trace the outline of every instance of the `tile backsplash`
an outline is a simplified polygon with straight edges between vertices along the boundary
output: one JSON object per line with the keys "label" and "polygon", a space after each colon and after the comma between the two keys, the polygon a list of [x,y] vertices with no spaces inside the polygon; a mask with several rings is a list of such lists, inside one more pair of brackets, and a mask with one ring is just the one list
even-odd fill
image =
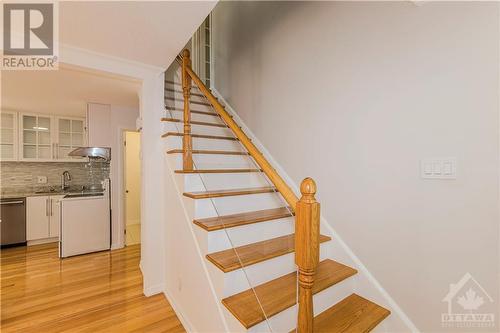
{"label": "tile backsplash", "polygon": [[[25,192],[34,191],[49,187],[57,187],[61,185],[61,176],[64,171],[69,171],[73,179],[67,183],[71,186],[78,186],[87,185],[85,186],[99,185],[102,180],[109,177],[109,163],[103,162],[28,162],[0,162],[0,179],[1,193],[20,192]],[[47,184],[37,184],[37,176],[47,176]]]}

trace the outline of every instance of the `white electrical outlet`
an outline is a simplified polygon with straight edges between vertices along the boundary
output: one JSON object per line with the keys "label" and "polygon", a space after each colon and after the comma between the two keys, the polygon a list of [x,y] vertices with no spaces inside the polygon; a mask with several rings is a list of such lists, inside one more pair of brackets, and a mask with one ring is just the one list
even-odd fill
{"label": "white electrical outlet", "polygon": [[37,176],[37,183],[40,184],[46,184],[47,182],[47,177],[45,176]]}
{"label": "white electrical outlet", "polygon": [[457,159],[453,157],[450,158],[426,158],[421,161],[421,177],[425,179],[457,179]]}

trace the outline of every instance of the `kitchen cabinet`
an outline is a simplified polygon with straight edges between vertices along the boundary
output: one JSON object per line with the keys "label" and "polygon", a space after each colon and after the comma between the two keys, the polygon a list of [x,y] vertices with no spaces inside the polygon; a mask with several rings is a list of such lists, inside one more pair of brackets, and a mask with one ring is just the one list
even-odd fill
{"label": "kitchen cabinet", "polygon": [[0,159],[3,161],[13,161],[17,160],[17,144],[18,140],[17,139],[18,135],[17,130],[17,112],[0,111]]}
{"label": "kitchen cabinet", "polygon": [[60,229],[60,225],[61,217],[60,212],[61,200],[64,196],[65,195],[61,195],[57,196],[52,196],[48,199],[50,199],[50,203],[49,203],[51,207],[50,209],[49,232],[49,237],[59,237]]}
{"label": "kitchen cabinet", "polygon": [[94,103],[87,103],[87,117],[88,131],[89,147],[111,147],[112,143],[112,134],[110,130],[111,124],[111,105]]}
{"label": "kitchen cabinet", "polygon": [[55,141],[55,145],[56,149],[54,158],[57,160],[82,160],[82,157],[71,157],[67,155],[76,148],[86,146],[85,125],[85,118],[80,118],[56,117],[55,120],[57,127],[57,137]]}
{"label": "kitchen cabinet", "polygon": [[74,149],[86,145],[86,137],[85,118],[55,116],[23,113],[19,113],[19,156],[20,160],[25,161],[82,161],[82,157],[71,157],[67,154]]}
{"label": "kitchen cabinet", "polygon": [[63,197],[63,195],[59,195],[57,196],[40,196],[28,197],[26,201],[27,206],[26,209],[26,237],[28,241],[38,240],[57,237],[59,236],[60,222],[60,201]]}
{"label": "kitchen cabinet", "polygon": [[21,113],[19,119],[19,147],[20,159],[28,161],[44,161],[51,160],[53,155],[53,132],[51,116],[43,115]]}

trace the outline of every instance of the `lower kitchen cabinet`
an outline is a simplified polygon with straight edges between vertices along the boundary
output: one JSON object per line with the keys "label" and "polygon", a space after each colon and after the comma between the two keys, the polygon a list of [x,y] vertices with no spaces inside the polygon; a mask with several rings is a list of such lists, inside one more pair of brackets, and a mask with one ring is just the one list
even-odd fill
{"label": "lower kitchen cabinet", "polygon": [[59,237],[60,231],[60,223],[61,219],[60,210],[60,200],[65,196],[62,195],[58,196],[52,196],[48,199],[50,199],[50,204],[51,208],[50,210],[49,233],[49,237]]}
{"label": "lower kitchen cabinet", "polygon": [[60,200],[64,196],[60,195],[58,196],[40,196],[28,197],[26,201],[26,228],[27,240],[30,241],[46,239],[57,237],[59,236],[60,214]]}

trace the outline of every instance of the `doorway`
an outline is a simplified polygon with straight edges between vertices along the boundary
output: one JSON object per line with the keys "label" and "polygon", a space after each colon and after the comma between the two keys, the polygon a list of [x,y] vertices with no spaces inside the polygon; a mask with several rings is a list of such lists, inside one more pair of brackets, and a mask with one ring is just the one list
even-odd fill
{"label": "doorway", "polygon": [[141,242],[141,184],[141,169],[140,148],[141,136],[138,131],[124,131],[124,184],[125,194],[124,192],[125,204],[125,243],[127,246],[137,244]]}

